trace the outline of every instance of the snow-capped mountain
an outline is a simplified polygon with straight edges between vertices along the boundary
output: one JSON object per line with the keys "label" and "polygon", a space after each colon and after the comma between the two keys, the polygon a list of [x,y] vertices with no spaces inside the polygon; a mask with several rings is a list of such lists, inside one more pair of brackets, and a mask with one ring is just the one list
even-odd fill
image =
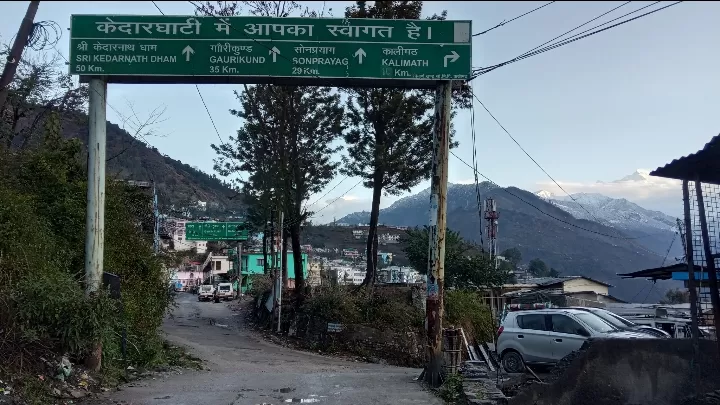
{"label": "snow-capped mountain", "polygon": [[676,219],[659,211],[648,210],[623,198],[617,199],[594,193],[576,193],[569,196],[559,197],[545,190],[534,193],[539,197],[562,209],[577,218],[595,221],[614,228],[625,230],[632,230],[638,228],[650,228],[675,232]]}

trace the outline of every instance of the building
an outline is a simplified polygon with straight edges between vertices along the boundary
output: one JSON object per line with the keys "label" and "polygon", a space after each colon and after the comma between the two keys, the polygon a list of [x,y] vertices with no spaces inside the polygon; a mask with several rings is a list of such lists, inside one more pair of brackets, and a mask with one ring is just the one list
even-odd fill
{"label": "building", "polygon": [[323,261],[315,259],[310,259],[308,267],[308,271],[307,284],[311,286],[318,286],[322,284],[322,279],[321,272],[323,269]]}
{"label": "building", "polygon": [[399,243],[400,239],[400,235],[396,234],[384,233],[385,234],[381,234],[378,238],[378,242],[382,244],[395,244]]}
{"label": "building", "polygon": [[368,237],[368,230],[352,230],[352,232],[354,239],[364,239]]}
{"label": "building", "polygon": [[[252,252],[242,253],[241,273],[242,275],[242,291],[244,292],[252,286],[249,276],[256,275],[262,275],[265,271],[264,257],[262,253]],[[286,261],[287,264],[288,284],[284,287],[292,289],[295,287],[295,266],[292,252],[287,252]],[[308,280],[308,257],[307,253],[301,253],[302,259],[302,273],[305,279]],[[278,254],[278,260],[275,265],[280,266],[279,260],[280,254]],[[272,260],[269,256],[267,260]],[[267,267],[270,268],[270,262]]]}
{"label": "building", "polygon": [[410,267],[390,266],[385,268],[378,270],[378,281],[385,283],[401,283],[412,284],[422,282],[423,275],[422,277],[418,271]]}
{"label": "building", "polygon": [[360,254],[357,249],[351,248],[344,248],[342,251],[342,256],[354,259],[360,257]]}
{"label": "building", "polygon": [[551,302],[556,305],[569,306],[603,307],[608,304],[625,303],[609,294],[609,284],[583,276],[568,276],[564,277],[555,277],[531,278],[520,284],[507,284],[500,287],[485,290],[484,301],[495,311],[499,311],[508,304],[515,303],[542,303]]}

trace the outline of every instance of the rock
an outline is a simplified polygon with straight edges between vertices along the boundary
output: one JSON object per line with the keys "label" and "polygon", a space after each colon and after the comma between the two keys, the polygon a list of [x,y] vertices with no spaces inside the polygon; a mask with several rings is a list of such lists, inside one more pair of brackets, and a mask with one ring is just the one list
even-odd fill
{"label": "rock", "polygon": [[79,399],[84,397],[87,396],[87,392],[78,390],[71,390],[70,393],[70,395],[72,398]]}
{"label": "rock", "polygon": [[61,398],[62,396],[62,391],[57,388],[53,388],[52,390],[52,394],[54,397]]}

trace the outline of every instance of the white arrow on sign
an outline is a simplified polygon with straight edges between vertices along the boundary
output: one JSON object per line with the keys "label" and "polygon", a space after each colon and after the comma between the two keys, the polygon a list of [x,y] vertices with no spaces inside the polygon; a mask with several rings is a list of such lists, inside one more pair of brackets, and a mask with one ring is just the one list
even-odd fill
{"label": "white arrow on sign", "polygon": [[451,51],[451,54],[444,56],[444,67],[447,67],[448,65],[448,59],[450,62],[454,62],[458,60],[460,56],[459,54],[454,51]]}
{"label": "white arrow on sign", "polygon": [[186,61],[188,61],[189,63],[191,55],[195,53],[193,49],[188,45],[183,49],[181,53],[186,56]]}
{"label": "white arrow on sign", "polygon": [[277,55],[280,54],[280,50],[276,47],[273,47],[269,52],[270,55],[271,53],[273,60],[273,62],[276,62],[277,58]]}
{"label": "white arrow on sign", "polygon": [[359,48],[354,54],[353,56],[358,58],[359,65],[363,63],[363,58],[367,56],[365,52],[362,48]]}

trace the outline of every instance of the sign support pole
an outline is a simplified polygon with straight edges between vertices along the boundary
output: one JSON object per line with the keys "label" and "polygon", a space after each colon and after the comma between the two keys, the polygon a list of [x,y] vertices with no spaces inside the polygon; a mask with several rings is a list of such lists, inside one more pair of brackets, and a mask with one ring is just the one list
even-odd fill
{"label": "sign support pole", "polygon": [[449,150],[450,118],[452,81],[443,81],[437,85],[435,93],[435,106],[433,136],[433,158],[431,184],[431,212],[429,232],[429,246],[426,300],[426,336],[427,340],[426,353],[427,364],[421,376],[425,382],[434,387],[440,386],[442,382],[442,329],[444,278],[444,268],[448,169]]}
{"label": "sign support pole", "polygon": [[[283,280],[282,273],[283,263],[285,259],[283,256],[283,248],[281,247],[280,252],[279,268],[277,280],[277,290],[278,294],[277,299],[278,305],[277,314],[278,318],[277,325],[277,332],[280,333],[281,331],[281,318],[282,298]],[[280,237],[281,245],[284,246],[283,222],[284,220],[284,212],[281,211],[280,216]]]}
{"label": "sign support pole", "polygon": [[[92,78],[89,84],[89,108],[88,165],[85,253],[85,270],[86,296],[92,296],[100,289],[103,272],[104,244],[105,175],[106,159],[106,102],[107,84],[104,78]],[[86,361],[86,367],[96,371],[101,368],[102,345],[98,341]]]}
{"label": "sign support pole", "polygon": [[106,157],[106,95],[107,85],[104,79],[100,78],[90,80],[89,87],[89,125],[88,148],[88,173],[85,250],[85,264],[86,294],[90,295],[99,289],[101,283],[103,270],[104,240],[105,177]]}

